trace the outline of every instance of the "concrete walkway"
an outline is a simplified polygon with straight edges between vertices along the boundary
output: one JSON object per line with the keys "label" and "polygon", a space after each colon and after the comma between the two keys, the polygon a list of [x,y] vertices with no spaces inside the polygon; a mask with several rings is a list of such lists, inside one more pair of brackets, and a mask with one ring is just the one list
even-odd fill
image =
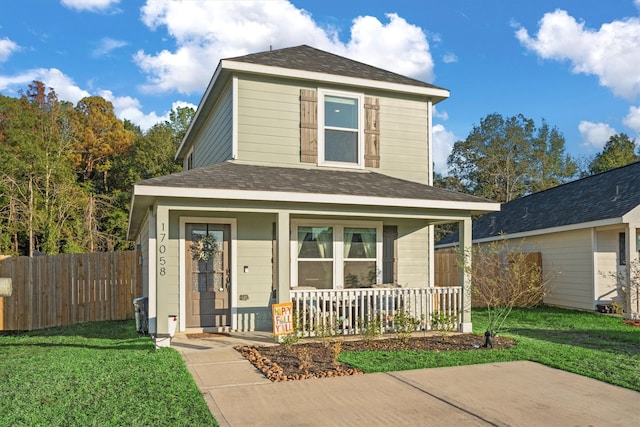
{"label": "concrete walkway", "polygon": [[271,383],[234,349],[234,345],[259,345],[273,342],[266,332],[204,339],[190,339],[183,335],[174,337],[172,344],[182,355],[197,384],[202,391],[212,413],[221,426],[387,426],[391,425],[424,426],[640,426],[640,393],[530,362],[513,362],[444,368],[438,368],[278,383]]}

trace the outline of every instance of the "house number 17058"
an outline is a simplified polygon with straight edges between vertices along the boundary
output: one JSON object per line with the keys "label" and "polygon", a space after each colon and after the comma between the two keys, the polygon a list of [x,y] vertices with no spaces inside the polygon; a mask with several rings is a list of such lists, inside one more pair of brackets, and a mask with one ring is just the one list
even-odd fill
{"label": "house number 17058", "polygon": [[166,276],[166,258],[164,255],[166,252],[166,240],[165,223],[161,223],[160,231],[159,235],[160,239],[158,249],[160,255],[158,259],[158,265],[159,269],[158,272],[160,276]]}

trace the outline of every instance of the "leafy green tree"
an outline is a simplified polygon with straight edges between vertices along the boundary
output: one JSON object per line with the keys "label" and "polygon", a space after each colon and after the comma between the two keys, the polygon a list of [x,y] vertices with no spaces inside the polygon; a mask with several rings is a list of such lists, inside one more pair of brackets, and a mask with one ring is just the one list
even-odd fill
{"label": "leafy green tree", "polygon": [[555,186],[574,176],[577,169],[576,163],[565,153],[564,138],[556,128],[551,128],[543,121],[541,126],[537,127],[534,121],[525,117],[521,114],[507,119],[498,114],[490,114],[481,120],[480,126],[475,126],[465,140],[456,142],[448,159],[449,185],[454,184],[466,192],[500,202],[506,202],[530,193]]}
{"label": "leafy green tree", "polygon": [[135,124],[115,118],[112,104],[99,97],[84,98],[74,107],[71,103],[59,101],[53,89],[35,80],[19,98],[0,96],[0,253],[31,255],[35,252],[54,253],[86,252],[127,249],[133,244],[126,239],[129,206],[133,183],[144,179],[179,171],[182,167],[174,161],[174,155],[195,112],[189,108],[177,109],[171,113],[170,120],[159,123],[144,133]]}
{"label": "leafy green tree", "polygon": [[70,148],[69,127],[70,104],[59,102],[54,90],[46,88],[41,82],[34,81],[20,99],[2,98],[0,133],[2,142],[0,166],[4,180],[0,190],[2,203],[0,210],[7,213],[3,218],[3,231],[9,232],[11,243],[7,249],[7,238],[1,240],[3,251],[32,255],[36,250],[46,253],[58,253],[74,211],[82,210],[84,194],[75,186],[75,173],[67,154]]}
{"label": "leafy green tree", "polygon": [[75,107],[76,114],[73,126],[74,145],[71,156],[84,181],[93,180],[98,188],[104,185],[104,190],[108,191],[107,179],[113,158],[127,150],[133,142],[134,133],[125,129],[123,122],[116,117],[111,103],[101,97],[94,96],[81,99]]}
{"label": "leafy green tree", "polygon": [[633,141],[624,133],[622,133],[611,136],[600,153],[596,155],[590,164],[589,169],[591,174],[595,174],[603,172],[635,162],[640,160],[640,154],[636,154],[636,147]]}
{"label": "leafy green tree", "polygon": [[186,133],[195,114],[195,109],[188,107],[177,107],[170,112],[170,117],[169,124],[173,133],[174,144],[178,147],[182,141]]}
{"label": "leafy green tree", "polygon": [[144,135],[138,127],[129,122],[125,122],[125,128],[134,132],[135,136],[133,143],[127,150],[114,158],[109,179],[109,185],[110,191],[108,200],[103,197],[102,202],[111,206],[100,221],[101,228],[104,232],[107,245],[115,249],[127,248],[131,245],[126,239],[129,206],[133,184],[144,179],[170,174],[182,170],[182,166],[175,162],[174,157],[180,139],[176,137],[175,131],[169,122],[158,123],[150,128]]}

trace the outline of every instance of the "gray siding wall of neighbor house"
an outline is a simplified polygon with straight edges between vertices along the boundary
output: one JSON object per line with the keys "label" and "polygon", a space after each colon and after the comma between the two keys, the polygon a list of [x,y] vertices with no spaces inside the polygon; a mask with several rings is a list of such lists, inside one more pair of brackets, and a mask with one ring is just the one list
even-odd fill
{"label": "gray siding wall of neighbor house", "polygon": [[232,85],[228,84],[219,98],[216,104],[207,118],[200,135],[198,135],[193,151],[193,168],[201,167],[223,162],[232,158],[233,142],[233,124],[232,120],[233,106]]}
{"label": "gray siding wall of neighbor house", "polygon": [[593,310],[595,297],[594,282],[594,271],[592,247],[592,229],[583,229],[526,237],[524,247],[529,251],[542,253],[543,274],[553,278],[549,285],[550,291],[543,301],[548,304],[587,310]]}
{"label": "gray siding wall of neighbor house", "polygon": [[[243,161],[282,166],[296,166],[313,167],[313,164],[300,162],[300,88],[317,89],[318,85],[301,85],[300,81],[277,79],[263,76],[241,75],[238,81],[238,158]],[[380,98],[380,167],[371,170],[399,178],[427,184],[431,166],[428,157],[428,105],[426,101],[410,96],[403,97],[387,92],[364,90],[365,95]],[[360,93],[360,89],[320,84],[322,88]]]}

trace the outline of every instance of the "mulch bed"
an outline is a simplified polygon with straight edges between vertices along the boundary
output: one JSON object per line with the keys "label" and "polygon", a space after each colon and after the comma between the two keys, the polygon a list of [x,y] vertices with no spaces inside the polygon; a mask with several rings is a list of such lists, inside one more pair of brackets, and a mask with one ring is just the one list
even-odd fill
{"label": "mulch bed", "polygon": [[[368,350],[391,351],[405,350],[428,351],[452,351],[456,350],[479,351],[488,350],[481,346],[484,342],[484,336],[469,334],[457,334],[444,337],[437,335],[414,337],[404,341],[397,338],[383,338],[370,340],[334,338],[323,342],[317,340],[287,345],[255,346],[236,346],[235,348],[270,380],[276,382],[363,374],[363,372],[336,360],[341,351],[363,351]],[[493,349],[508,348],[514,345],[515,341],[509,338],[499,336],[493,338]]]}

